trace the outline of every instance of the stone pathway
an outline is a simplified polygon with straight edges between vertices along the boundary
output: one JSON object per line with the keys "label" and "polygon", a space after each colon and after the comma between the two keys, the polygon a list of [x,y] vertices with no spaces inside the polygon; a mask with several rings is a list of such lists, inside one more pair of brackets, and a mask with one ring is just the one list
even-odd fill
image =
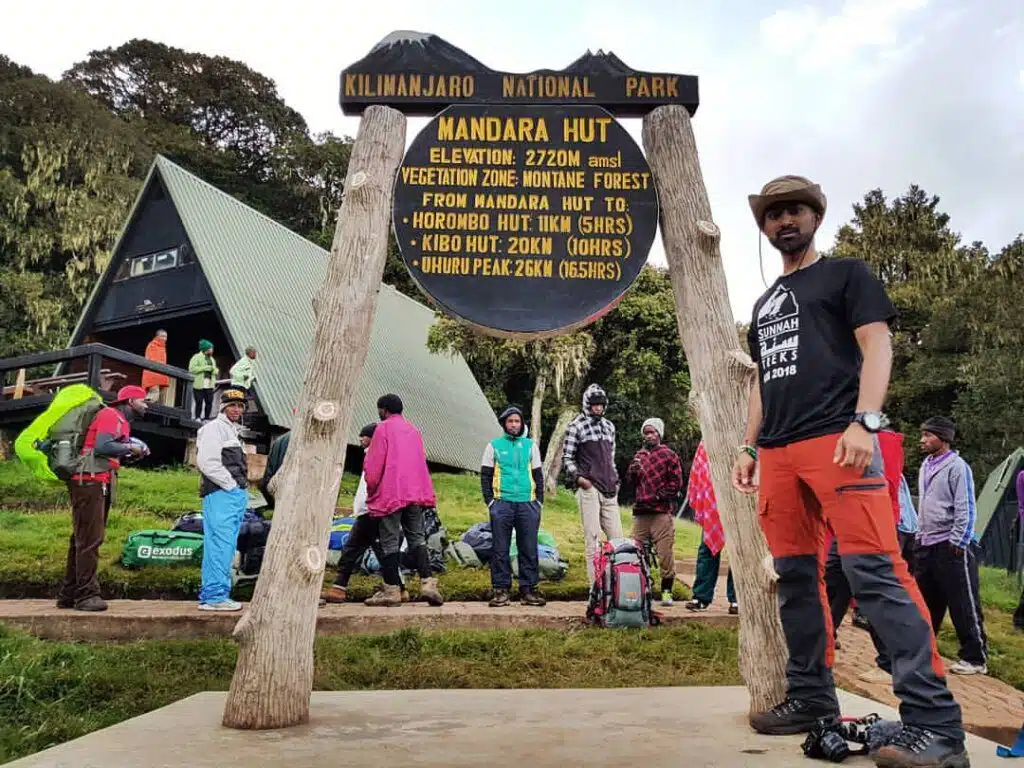
{"label": "stone pathway", "polygon": [[[0,621],[46,639],[89,641],[119,641],[145,639],[187,639],[230,636],[241,613],[223,614],[199,611],[196,603],[180,601],[118,600],[109,602],[110,609],[103,613],[86,613],[57,609],[53,600],[0,600]],[[324,606],[318,613],[318,632],[330,634],[385,633],[412,626],[427,630],[540,628],[562,630],[587,627],[583,602],[553,601],[542,607],[528,607],[515,603],[505,608],[495,609],[482,602],[448,603],[438,609],[422,603],[410,603],[397,608],[371,608],[358,603]],[[725,603],[699,613],[688,611],[680,603],[670,607],[655,606],[667,626],[688,621],[723,627],[737,627],[738,618],[728,615]]]}

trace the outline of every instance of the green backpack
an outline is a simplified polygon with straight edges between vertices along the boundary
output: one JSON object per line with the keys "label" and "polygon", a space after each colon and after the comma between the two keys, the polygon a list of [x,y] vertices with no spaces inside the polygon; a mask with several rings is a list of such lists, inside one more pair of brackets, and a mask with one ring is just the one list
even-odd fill
{"label": "green backpack", "polygon": [[89,428],[98,413],[104,406],[103,400],[98,396],[68,410],[49,430],[46,439],[46,454],[49,468],[60,480],[69,481],[73,475],[108,471],[109,463],[107,459],[97,458],[90,453],[82,456],[82,448]]}
{"label": "green backpack", "polygon": [[148,565],[201,565],[203,553],[203,535],[179,531],[151,530],[131,532],[124,546],[121,561],[125,568],[136,568]]}
{"label": "green backpack", "polygon": [[[102,405],[99,395],[85,384],[73,384],[60,390],[45,410],[34,419],[18,436],[15,442],[15,453],[37,479],[52,482],[66,481],[76,471],[70,465],[79,461],[82,444],[90,423],[82,429],[76,422],[88,416],[91,411],[94,416]],[[59,423],[73,411],[83,406],[89,407],[58,427]],[[53,464],[60,466],[63,477],[58,477],[52,469]],[[59,444],[62,456],[58,459],[53,454]],[[59,434],[57,442],[53,442],[55,428]],[[66,442],[61,445],[62,438]]]}

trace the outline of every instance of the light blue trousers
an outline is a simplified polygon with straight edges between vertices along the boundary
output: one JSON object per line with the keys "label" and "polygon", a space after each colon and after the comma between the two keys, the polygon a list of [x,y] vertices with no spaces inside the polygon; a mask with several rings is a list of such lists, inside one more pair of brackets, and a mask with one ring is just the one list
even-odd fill
{"label": "light blue trousers", "polygon": [[242,521],[248,505],[248,493],[245,489],[237,488],[231,491],[218,490],[204,497],[202,505],[204,533],[204,542],[201,575],[200,603],[217,603],[229,599],[231,588],[231,566]]}

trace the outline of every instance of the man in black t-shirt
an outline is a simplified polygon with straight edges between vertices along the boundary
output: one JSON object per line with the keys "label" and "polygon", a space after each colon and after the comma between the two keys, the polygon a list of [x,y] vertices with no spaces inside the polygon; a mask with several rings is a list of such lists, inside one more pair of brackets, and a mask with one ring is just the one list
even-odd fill
{"label": "man in black t-shirt", "polygon": [[769,183],[749,200],[756,222],[783,259],[783,273],[755,304],[748,339],[759,382],[751,389],[745,438],[733,468],[733,485],[743,493],[759,492],[759,517],[777,570],[780,613],[790,657],[787,666],[787,698],[772,710],[751,715],[751,725],[760,733],[783,734],[809,731],[816,718],[839,714],[833,676],[834,638],[822,575],[826,524],[834,530],[843,567],[859,606],[893,656],[893,690],[900,699],[903,730],[894,743],[877,752],[876,761],[885,766],[968,766],[960,708],[948,689],[923,599],[901,556],[877,438],[890,372],[892,356],[888,323],[896,313],[883,287],[863,262],[852,259],[820,259],[814,249],[814,237],[826,210],[826,199],[818,186],[799,176],[784,176]]}

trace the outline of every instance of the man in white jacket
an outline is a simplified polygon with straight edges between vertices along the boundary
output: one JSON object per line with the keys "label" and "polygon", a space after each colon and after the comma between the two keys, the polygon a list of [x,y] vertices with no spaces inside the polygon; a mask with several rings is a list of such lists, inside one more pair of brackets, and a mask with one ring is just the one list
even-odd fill
{"label": "man in white jacket", "polygon": [[230,388],[222,394],[219,416],[199,429],[197,437],[197,465],[201,475],[200,493],[202,500],[204,539],[199,609],[210,611],[238,611],[243,606],[230,598],[231,578],[230,572],[241,524],[248,505],[247,460],[239,437],[240,423],[245,403],[245,392]]}
{"label": "man in white jacket", "polygon": [[[338,573],[334,584],[322,592],[321,599],[329,603],[343,603],[347,601],[347,586],[351,576],[367,549],[372,548],[377,556],[378,562],[383,563],[383,555],[379,542],[379,526],[381,518],[369,516],[366,504],[368,490],[364,472],[361,476],[353,502],[353,515],[355,522],[343,546],[340,557]],[[368,448],[377,425],[372,423],[363,427],[359,434],[359,440],[365,452]],[[403,602],[408,602],[409,596],[403,582],[401,593]]]}

